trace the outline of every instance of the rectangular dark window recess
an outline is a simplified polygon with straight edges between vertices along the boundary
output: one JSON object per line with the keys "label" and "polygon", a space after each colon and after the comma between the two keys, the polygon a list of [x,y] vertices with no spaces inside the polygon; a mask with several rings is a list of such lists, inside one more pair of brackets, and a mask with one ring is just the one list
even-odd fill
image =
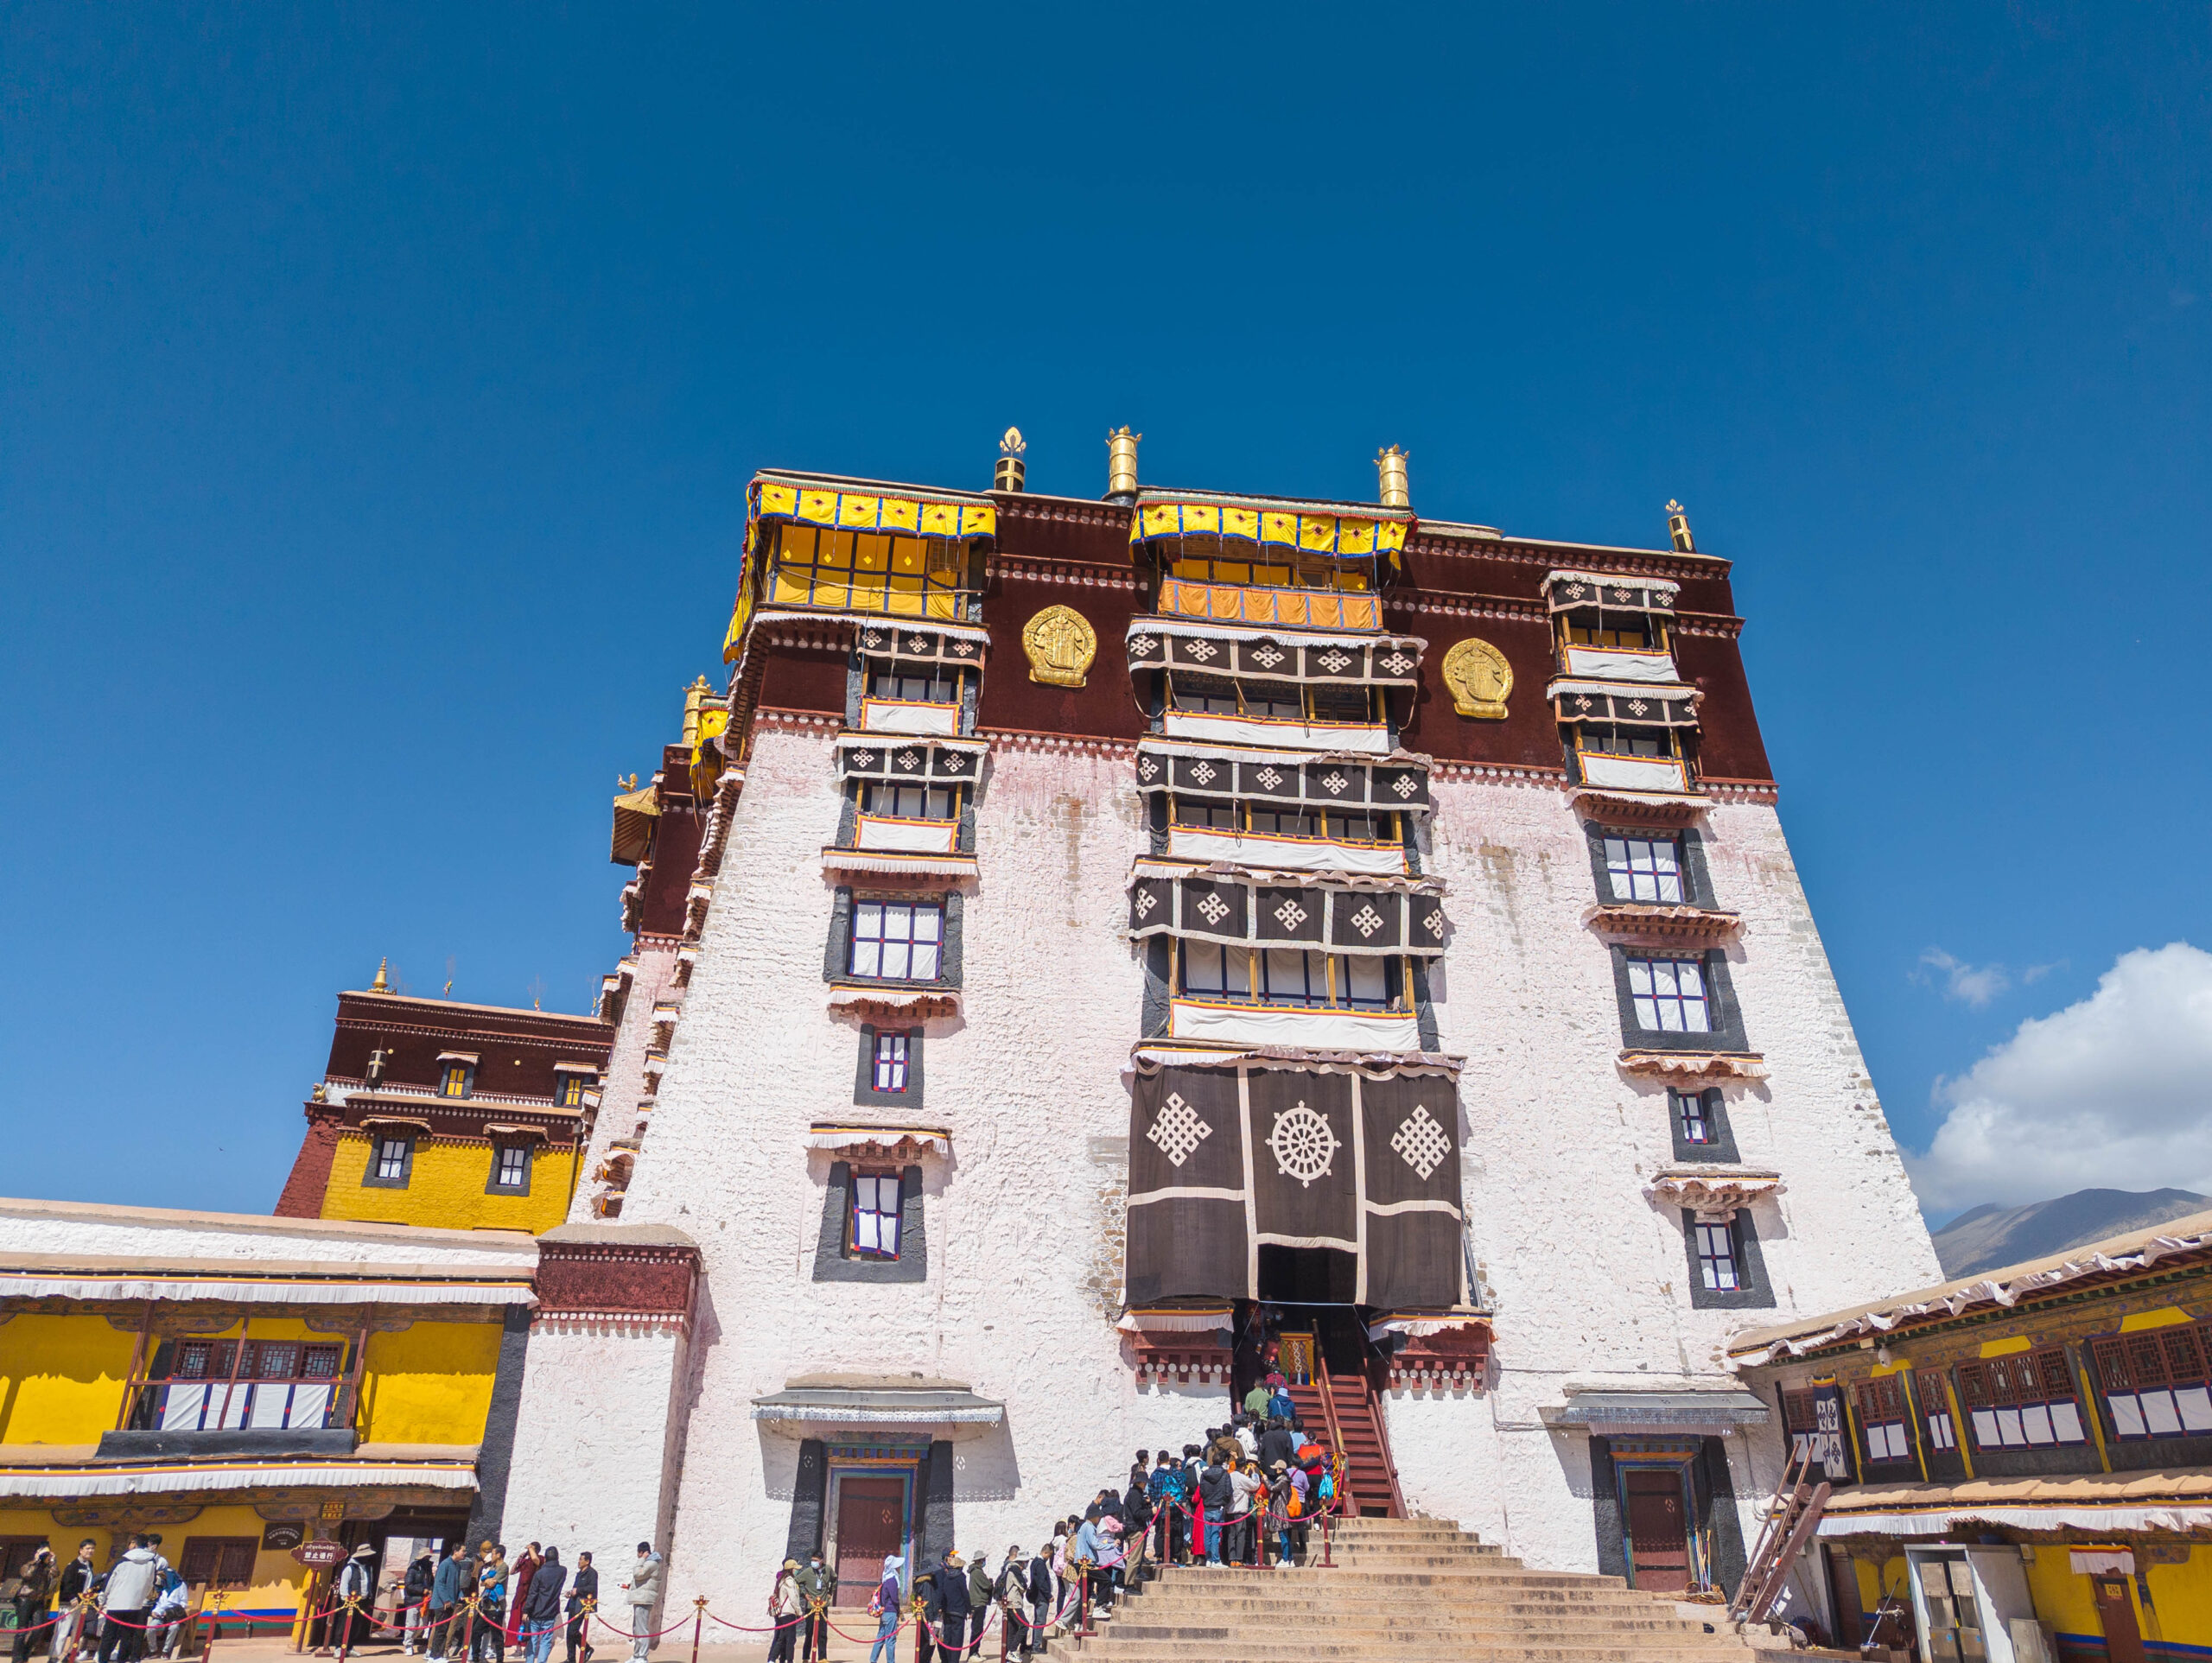
{"label": "rectangular dark window recess", "polygon": [[530,1192],[532,1147],[528,1142],[494,1142],[490,1172],[485,1193],[526,1196]]}
{"label": "rectangular dark window recess", "polygon": [[[1771,1308],[1777,1304],[1764,1270],[1758,1235],[1748,1209],[1738,1209],[1719,1228],[1724,1233],[1717,1244],[1709,1237],[1701,1238],[1701,1223],[1694,1209],[1684,1209],[1682,1215],[1692,1306],[1697,1309]],[[1725,1249],[1732,1264],[1734,1287],[1707,1287],[1707,1272],[1713,1263],[1715,1244]],[[1703,1221],[1703,1228],[1712,1228],[1715,1221]]]}
{"label": "rectangular dark window recess", "polygon": [[874,892],[841,886],[836,890],[823,965],[825,981],[918,988],[958,988],[961,985],[963,896],[960,891],[921,894]]}
{"label": "rectangular dark window recess", "polygon": [[364,1187],[408,1188],[416,1135],[413,1132],[392,1131],[373,1126],[367,1128],[370,1143],[369,1157],[362,1182]]}
{"label": "rectangular dark window recess", "polygon": [[1669,951],[1616,946],[1610,949],[1624,1046],[1637,1050],[1742,1051],[1749,1050],[1725,951],[1719,949]]}
{"label": "rectangular dark window recess", "polygon": [[[1608,827],[1592,821],[1584,822],[1592,862],[1594,893],[1605,904],[1683,904],[1708,908],[1717,906],[1699,832],[1695,828],[1671,828]],[[1671,865],[1673,883],[1668,882]]]}
{"label": "rectangular dark window recess", "polygon": [[812,1279],[817,1282],[920,1283],[926,1281],[927,1254],[922,1178],[919,1165],[907,1165],[896,1174],[899,1211],[896,1258],[852,1253],[852,1218],[860,1175],[880,1179],[886,1176],[880,1168],[857,1175],[852,1163],[839,1160],[831,1162],[818,1235]]}
{"label": "rectangular dark window recess", "polygon": [[923,1102],[924,1031],[921,1027],[887,1028],[868,1025],[861,1027],[854,1094],[855,1104],[920,1109]]}
{"label": "rectangular dark window recess", "polygon": [[1713,1087],[1693,1092],[1669,1088],[1668,1096],[1674,1157],[1680,1161],[1731,1164],[1740,1159],[1721,1088]]}

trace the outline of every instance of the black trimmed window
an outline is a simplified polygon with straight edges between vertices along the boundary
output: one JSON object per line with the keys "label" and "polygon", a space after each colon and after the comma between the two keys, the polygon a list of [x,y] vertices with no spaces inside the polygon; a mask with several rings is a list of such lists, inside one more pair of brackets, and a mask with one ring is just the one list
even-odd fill
{"label": "black trimmed window", "polygon": [[904,1094],[908,1088],[910,1038],[907,1030],[888,1030],[876,1031],[873,1037],[870,1089],[878,1093]]}
{"label": "black trimmed window", "polygon": [[373,1127],[369,1128],[370,1154],[362,1183],[366,1187],[407,1188],[411,1177],[411,1163],[416,1136],[413,1131],[385,1129]]}
{"label": "black trimmed window", "polygon": [[2116,1440],[2129,1441],[2204,1436],[2212,1429],[2212,1325],[2198,1323],[2158,1328],[2090,1340],[2089,1347],[2105,1400],[2107,1421]]}
{"label": "black trimmed window", "polygon": [[1382,1011],[1396,1007],[1402,974],[1396,960],[1382,956],[1337,955],[1304,949],[1250,949],[1185,938],[1176,943],[1180,991],[1185,997],[1294,1008],[1341,1008]]}
{"label": "black trimmed window", "polygon": [[1854,1384],[1853,1390],[1866,1461],[1869,1465],[1914,1462],[1910,1425],[1910,1416],[1902,1374],[1874,1377]]}
{"label": "black trimmed window", "polygon": [[499,1143],[494,1146],[487,1192],[524,1196],[529,1194],[531,1167],[531,1147],[529,1143],[518,1141]]}
{"label": "black trimmed window", "polygon": [[1711,1149],[1719,1142],[1720,1090],[1717,1088],[1688,1093],[1670,1088],[1669,1095],[1675,1116],[1679,1142],[1701,1152]]}
{"label": "black trimmed window", "polygon": [[[856,1283],[922,1283],[927,1279],[927,1253],[923,1183],[918,1165],[898,1169],[860,1165],[841,1159],[830,1162],[812,1274],[813,1281]],[[863,1205],[876,1222],[875,1250],[868,1251],[864,1239],[856,1242],[855,1228]],[[886,1201],[895,1208],[890,1252],[882,1251]],[[862,1182],[872,1181],[874,1188],[863,1193]]]}
{"label": "black trimmed window", "polygon": [[950,787],[887,784],[868,782],[861,784],[861,812],[881,817],[944,821],[957,818],[958,808],[956,790]]}
{"label": "black trimmed window", "polygon": [[1173,823],[1177,827],[1231,830],[1239,829],[1242,824],[1237,804],[1231,800],[1191,797],[1178,793],[1174,796],[1173,806]]}
{"label": "black trimmed window", "polygon": [[1580,752],[1628,758],[1662,759],[1678,756],[1674,730],[1667,727],[1647,727],[1606,722],[1581,722],[1576,727],[1576,748]]}
{"label": "black trimmed window", "polygon": [[1943,1372],[1938,1368],[1917,1371],[1913,1377],[1913,1389],[1918,1403],[1930,1450],[1937,1452],[1949,1452],[1957,1450],[1957,1437]]}
{"label": "black trimmed window", "polygon": [[1703,1033],[1713,1031],[1711,998],[1703,956],[1677,957],[1631,954],[1625,956],[1632,1012],[1637,1025],[1646,1031]]}
{"label": "black trimmed window", "polygon": [[1726,1220],[1693,1220],[1693,1228],[1700,1284],[1707,1292],[1734,1292],[1744,1291],[1735,1220],[1732,1216]]}
{"label": "black trimmed window", "polygon": [[1777,1302],[1765,1272],[1756,1229],[1749,1209],[1739,1209],[1724,1217],[1682,1210],[1691,1307],[1697,1309],[1771,1308]]}
{"label": "black trimmed window", "polygon": [[921,1027],[893,1028],[862,1025],[853,1098],[856,1104],[918,1109],[922,1102],[924,1032]]}
{"label": "black trimmed window", "polygon": [[564,1070],[560,1073],[556,1097],[557,1106],[572,1108],[582,1107],[585,1092],[597,1083],[597,1076],[574,1070]]}
{"label": "black trimmed window", "polygon": [[448,1098],[465,1098],[472,1095],[474,1066],[462,1061],[448,1059],[442,1063],[439,1090],[441,1095]]}
{"label": "black trimmed window", "polygon": [[1607,833],[1603,839],[1603,850],[1612,901],[1670,905],[1687,904],[1689,898],[1680,841],[1676,836]]}
{"label": "black trimmed window", "polygon": [[887,898],[855,899],[848,974],[858,979],[932,981],[939,979],[943,956],[944,909],[941,902]]}
{"label": "black trimmed window", "polygon": [[854,1172],[845,1246],[848,1256],[880,1260],[896,1260],[899,1253],[902,1218],[902,1175],[897,1171],[862,1171]]}
{"label": "black trimmed window", "polygon": [[2087,1438],[2066,1354],[2062,1346],[1959,1363],[1956,1368],[1959,1393],[1977,1450],[2009,1450],[2082,1444]]}
{"label": "black trimmed window", "polygon": [[867,679],[868,698],[943,704],[957,704],[960,699],[960,678],[956,671],[943,670],[917,673],[893,670],[870,670]]}

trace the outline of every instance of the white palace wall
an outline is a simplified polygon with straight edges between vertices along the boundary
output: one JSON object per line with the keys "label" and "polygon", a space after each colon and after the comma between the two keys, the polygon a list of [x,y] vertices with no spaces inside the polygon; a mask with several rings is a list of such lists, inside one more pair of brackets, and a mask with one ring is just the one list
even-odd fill
{"label": "white palace wall", "polygon": [[[950,1381],[1007,1406],[1005,1424],[955,1441],[957,1542],[998,1555],[1124,1476],[1133,1450],[1187,1443],[1227,1412],[1224,1388],[1138,1389],[1116,1316],[1128,1115],[1126,1063],[1141,1014],[1141,965],[1123,934],[1128,863],[1146,845],[1130,759],[995,746],[978,806],[977,858],[962,923],[963,1014],[926,1022],[920,1124],[950,1128],[950,1158],[924,1157],[926,1280],[891,1285],[812,1280],[831,1157],[805,1146],[809,1122],[852,1116],[859,1020],[830,1013],[822,971],[835,887],[818,855],[835,839],[840,805],[828,730],[760,723],[700,950],[622,1222],[674,1225],[698,1241],[704,1266],[672,1427],[674,1591],[752,1603],[785,1549],[800,1432],[753,1419],[753,1400],[799,1381],[888,1387]],[[1459,1132],[1471,1238],[1497,1319],[1490,1390],[1388,1394],[1389,1428],[1408,1506],[1461,1521],[1541,1567],[1597,1568],[1587,1438],[1544,1423],[1567,1384],[1724,1387],[1719,1346],[1730,1331],[1936,1279],[1936,1265],[1770,805],[1721,803],[1702,835],[1717,904],[1745,918],[1728,957],[1751,1049],[1765,1053],[1770,1077],[1726,1092],[1742,1161],[1781,1171],[1785,1188],[1755,1209],[1773,1310],[1694,1310],[1680,1210],[1647,1200],[1643,1185],[1673,1158],[1664,1084],[1627,1075],[1608,949],[1580,921],[1596,896],[1582,823],[1558,787],[1438,773],[1422,863],[1448,881],[1452,940],[1433,986],[1442,1050],[1465,1055]],[[531,1372],[614,1367],[582,1339],[531,1355]],[[1766,1486],[1734,1438],[1732,1464],[1739,1498]],[[662,1440],[642,1437],[620,1461],[649,1463]]]}

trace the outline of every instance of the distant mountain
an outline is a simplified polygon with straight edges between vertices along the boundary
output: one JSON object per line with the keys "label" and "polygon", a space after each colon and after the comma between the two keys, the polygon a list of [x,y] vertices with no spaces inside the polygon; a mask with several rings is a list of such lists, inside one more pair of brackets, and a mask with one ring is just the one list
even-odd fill
{"label": "distant mountain", "polygon": [[2212,1197],[2177,1189],[2137,1192],[2088,1188],[2058,1198],[2007,1209],[1987,1203],[1963,1213],[1931,1238],[1947,1279],[1954,1279],[2063,1252],[2066,1249],[2212,1209]]}

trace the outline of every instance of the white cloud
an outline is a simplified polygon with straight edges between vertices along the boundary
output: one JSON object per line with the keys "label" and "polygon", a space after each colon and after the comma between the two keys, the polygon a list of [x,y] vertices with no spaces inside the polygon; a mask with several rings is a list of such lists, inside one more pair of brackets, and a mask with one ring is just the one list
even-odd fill
{"label": "white cloud", "polygon": [[2045,1018],[2029,1019],[1962,1076],[1938,1081],[1934,1097],[1949,1109],[1925,1154],[1906,1157],[1921,1203],[1933,1213],[1989,1202],[2012,1205],[2098,1186],[2139,1190],[2176,1186],[2212,1194],[2212,955],[2182,942],[2155,949],[2139,949],[2120,956],[2090,997]]}
{"label": "white cloud", "polygon": [[1921,955],[1920,965],[1942,973],[1947,995],[1980,1009],[1986,1007],[1993,1000],[2010,989],[2010,978],[2001,963],[1977,967],[1962,962],[1939,948],[1930,948]]}

